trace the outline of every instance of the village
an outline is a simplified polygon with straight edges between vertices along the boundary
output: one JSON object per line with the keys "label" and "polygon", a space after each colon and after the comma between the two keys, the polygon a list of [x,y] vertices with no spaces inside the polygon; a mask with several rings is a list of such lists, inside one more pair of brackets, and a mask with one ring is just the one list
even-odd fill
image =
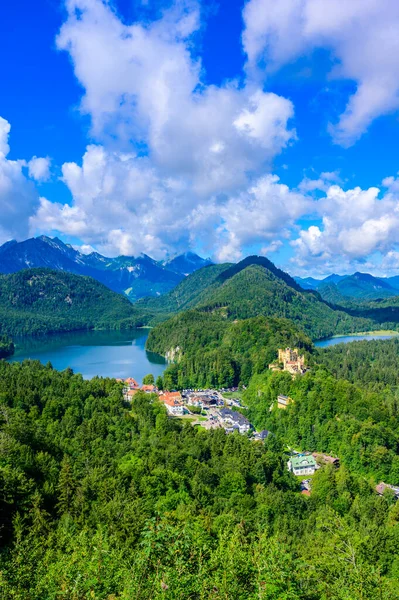
{"label": "village", "polygon": [[252,434],[253,439],[266,439],[269,432],[256,432],[249,420],[237,409],[245,409],[238,396],[238,388],[231,388],[199,390],[168,391],[158,390],[155,385],[140,385],[131,377],[124,380],[117,380],[124,383],[123,394],[125,400],[131,402],[135,394],[139,391],[147,393],[157,394],[159,400],[165,407],[169,416],[189,420],[193,425],[197,425],[207,429],[223,428],[227,434],[236,431],[241,434]]}
{"label": "village", "polygon": [[[269,430],[256,431],[254,427],[240,410],[248,408],[242,404],[238,388],[230,388],[198,390],[186,389],[181,391],[168,391],[160,390],[153,384],[144,384],[140,386],[134,378],[130,377],[125,379],[118,379],[123,385],[123,394],[125,401],[131,402],[135,394],[140,391],[150,394],[156,394],[159,400],[165,407],[170,418],[188,419],[193,426],[198,426],[208,429],[224,429],[226,434],[236,433],[249,436],[253,441],[264,441],[272,434]],[[338,468],[340,464],[339,458],[322,453],[305,451],[301,452],[288,448],[289,458],[287,465],[287,469],[300,480],[301,493],[306,496],[311,496],[311,479],[318,469],[330,465],[334,468]],[[269,369],[273,371],[287,371],[293,377],[305,374],[308,370],[305,364],[305,357],[299,354],[298,349],[287,348],[278,350],[278,362],[269,365]],[[279,394],[268,410],[278,409],[283,410],[295,402],[291,397]],[[377,495],[383,495],[387,490],[399,501],[399,487],[394,486],[380,482],[375,488]]]}

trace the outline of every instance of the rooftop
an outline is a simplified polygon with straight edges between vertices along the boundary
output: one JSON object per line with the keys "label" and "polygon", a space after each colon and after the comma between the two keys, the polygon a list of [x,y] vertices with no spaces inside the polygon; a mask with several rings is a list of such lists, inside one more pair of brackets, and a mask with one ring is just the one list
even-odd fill
{"label": "rooftop", "polygon": [[309,455],[295,455],[297,456],[292,456],[290,459],[292,467],[292,468],[297,469],[301,468],[316,467],[316,462],[313,456]]}
{"label": "rooftop", "polygon": [[223,408],[219,411],[223,419],[230,419],[240,424],[250,424],[249,420],[243,415],[237,411],[234,411],[228,408]]}

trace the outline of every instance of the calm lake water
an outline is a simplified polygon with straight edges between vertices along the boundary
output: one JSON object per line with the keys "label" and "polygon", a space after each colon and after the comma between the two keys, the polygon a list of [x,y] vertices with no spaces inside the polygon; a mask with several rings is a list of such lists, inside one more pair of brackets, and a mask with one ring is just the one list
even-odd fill
{"label": "calm lake water", "polygon": [[72,368],[74,372],[82,374],[84,378],[88,379],[96,376],[122,378],[132,376],[140,383],[146,374],[151,373],[156,377],[162,373],[166,366],[166,362],[163,357],[146,351],[145,344],[149,331],[144,329],[125,332],[78,332],[47,336],[39,339],[27,338],[15,338],[16,350],[10,362],[20,362],[26,359],[36,359],[45,364],[50,361],[55,369],[62,370],[68,367]]}
{"label": "calm lake water", "polygon": [[315,346],[323,348],[336,345],[336,344],[354,342],[352,341],[371,340],[384,340],[389,339],[396,336],[397,338],[398,334],[370,334],[366,335],[341,336],[327,339],[315,342]]}

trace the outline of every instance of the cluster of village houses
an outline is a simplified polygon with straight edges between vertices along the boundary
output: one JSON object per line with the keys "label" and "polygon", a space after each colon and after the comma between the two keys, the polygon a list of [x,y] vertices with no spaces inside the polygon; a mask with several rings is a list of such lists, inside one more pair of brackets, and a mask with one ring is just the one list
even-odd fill
{"label": "cluster of village houses", "polygon": [[153,385],[139,385],[134,378],[122,379],[117,380],[124,383],[123,391],[124,399],[129,402],[138,391],[157,394],[160,402],[163,403],[169,415],[173,417],[182,417],[195,414],[195,409],[200,409],[201,413],[206,417],[206,421],[201,423],[206,429],[219,428],[224,428],[227,434],[236,431],[244,435],[252,430],[254,439],[264,440],[269,435],[269,431],[255,432],[250,422],[242,413],[232,409],[242,407],[240,402],[235,399],[225,399],[221,393],[234,391],[238,388],[220,390],[198,390],[168,391],[160,391]]}
{"label": "cluster of village houses", "polygon": [[[139,385],[132,377],[120,381],[124,383],[123,392],[125,400],[130,401],[139,390],[149,393],[156,393],[167,410],[168,414],[173,417],[182,417],[192,414],[201,410],[201,414],[206,416],[206,421],[201,423],[206,429],[222,428],[228,433],[235,433],[246,434],[252,431],[252,439],[264,441],[271,433],[266,430],[256,432],[248,419],[240,412],[232,408],[243,408],[238,399],[225,399],[222,392],[236,391],[236,388],[219,390],[202,390],[160,391],[153,385]],[[339,458],[320,453],[314,453],[306,452],[302,453],[292,452],[287,464],[288,469],[296,476],[305,477],[301,482],[301,490],[304,495],[311,495],[311,478],[317,470],[323,466],[330,465],[339,468]],[[304,356],[299,354],[298,349],[287,348],[278,350],[278,363],[268,365],[270,369],[287,371],[294,377],[307,371]],[[288,396],[278,395],[276,400],[270,407],[271,411],[275,406],[279,409],[285,409],[295,401]],[[399,488],[382,482],[374,488],[379,495],[382,495],[389,489],[399,501]]]}

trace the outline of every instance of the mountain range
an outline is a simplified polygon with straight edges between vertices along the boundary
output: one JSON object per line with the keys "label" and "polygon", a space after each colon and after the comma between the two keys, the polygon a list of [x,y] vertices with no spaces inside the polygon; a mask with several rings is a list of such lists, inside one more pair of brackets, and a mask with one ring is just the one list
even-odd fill
{"label": "mountain range", "polygon": [[332,274],[321,280],[310,277],[305,278],[295,277],[296,282],[304,289],[316,290],[328,301],[336,301],[342,297],[372,300],[382,298],[386,298],[399,295],[399,276],[395,276],[386,278],[373,276],[367,273],[357,272],[351,275],[342,275]]}
{"label": "mountain range", "polygon": [[[394,328],[399,321],[399,296],[374,300],[352,300],[339,294],[335,283],[326,284],[322,291],[335,295],[333,300],[326,301],[317,290],[304,290],[290,275],[279,269],[265,257],[250,256],[236,264],[229,263],[208,265],[184,276],[178,285],[168,292],[157,297],[141,298],[133,304],[126,297],[111,290],[93,278],[65,271],[65,264],[72,270],[82,255],[72,249],[71,254],[77,259],[74,263],[67,254],[63,262],[57,240],[51,240],[54,246],[47,241],[42,242],[49,248],[46,258],[50,263],[52,250],[60,262],[56,263],[58,270],[46,268],[26,268],[14,273],[0,275],[0,320],[2,332],[10,335],[97,328],[126,328],[148,325],[156,328],[149,335],[149,349],[156,350],[152,343],[159,325],[168,338],[171,330],[174,335],[183,336],[178,346],[183,345],[190,337],[190,322],[195,320],[200,327],[209,328],[206,322],[240,322],[257,317],[287,319],[304,332],[313,340],[333,335],[370,330],[383,324],[388,328]],[[105,257],[89,255],[91,262],[101,262]],[[127,257],[120,257],[114,261],[127,262]],[[179,257],[180,265],[189,266]],[[189,262],[199,263],[196,259],[189,258]]]}
{"label": "mountain range", "polygon": [[34,237],[21,242],[10,241],[0,246],[0,273],[9,274],[29,268],[49,268],[60,271],[64,271],[79,275],[89,276],[102,283],[115,292],[123,293],[132,301],[145,296],[157,296],[170,290],[189,274],[202,267],[211,264],[210,259],[204,259],[191,252],[177,256],[167,261],[159,262],[144,254],[138,257],[121,256],[114,258],[108,258],[96,252],[84,254],[57,238],[50,238],[46,236]]}
{"label": "mountain range", "polygon": [[[187,252],[164,261],[158,261],[145,254],[136,257],[130,256],[107,257],[95,252],[84,254],[56,237],[39,236],[19,242],[12,240],[0,246],[0,273],[7,274],[13,273],[29,268],[48,268],[92,277],[114,291],[125,295],[133,302],[143,298],[159,297],[174,289],[188,276],[203,268],[213,264],[209,258],[205,259],[192,252]],[[349,299],[358,300],[374,300],[399,296],[399,276],[387,277],[376,277],[367,273],[357,272],[351,275],[332,274],[323,279],[294,277],[290,280],[303,290],[317,291],[328,303],[346,305]],[[180,302],[178,296],[180,288],[176,288],[175,302]],[[193,280],[193,289],[197,289],[198,282]],[[199,279],[210,276],[211,271],[205,276],[201,275]],[[166,300],[171,302],[171,295]]]}

